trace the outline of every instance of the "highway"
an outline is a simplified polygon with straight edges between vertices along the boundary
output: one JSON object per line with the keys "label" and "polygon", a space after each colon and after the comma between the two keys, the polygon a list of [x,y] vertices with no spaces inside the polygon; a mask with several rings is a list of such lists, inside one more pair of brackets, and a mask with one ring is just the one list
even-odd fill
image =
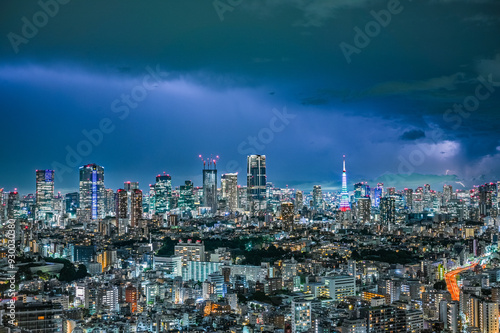
{"label": "highway", "polygon": [[456,276],[462,272],[473,268],[479,264],[477,263],[472,264],[472,265],[456,269],[445,274],[445,279],[448,291],[450,292],[452,300],[457,301],[459,301],[460,290],[457,284],[457,280]]}

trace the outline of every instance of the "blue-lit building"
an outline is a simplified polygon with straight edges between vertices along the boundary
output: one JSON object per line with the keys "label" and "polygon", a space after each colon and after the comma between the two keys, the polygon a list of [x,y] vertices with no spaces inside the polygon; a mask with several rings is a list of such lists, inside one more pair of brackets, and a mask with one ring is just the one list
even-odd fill
{"label": "blue-lit building", "polygon": [[91,219],[103,218],[105,214],[105,203],[106,193],[104,185],[104,168],[95,164],[89,164],[84,166],[80,167],[80,182],[79,186],[80,192],[79,205],[80,209],[89,209],[90,213]]}

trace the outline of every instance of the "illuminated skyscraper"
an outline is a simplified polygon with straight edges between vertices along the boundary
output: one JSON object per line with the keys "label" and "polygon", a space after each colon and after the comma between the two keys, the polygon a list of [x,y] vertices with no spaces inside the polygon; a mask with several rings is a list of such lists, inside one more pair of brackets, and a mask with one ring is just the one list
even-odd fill
{"label": "illuminated skyscraper", "polygon": [[343,164],[342,185],[342,190],[341,195],[340,210],[343,212],[350,210],[349,195],[347,191],[346,169],[345,164],[345,154],[343,157]]}
{"label": "illuminated skyscraper", "polygon": [[247,158],[247,186],[248,202],[249,210],[253,212],[262,211],[266,210],[266,183],[267,179],[266,174],[266,155],[249,155]]}
{"label": "illuminated skyscraper", "polygon": [[118,189],[116,193],[115,201],[116,205],[116,225],[119,235],[125,235],[129,221],[128,210],[128,197],[127,192],[123,189]]}
{"label": "illuminated skyscraper", "polygon": [[135,228],[139,226],[139,221],[142,217],[143,210],[142,203],[143,197],[142,192],[139,188],[131,190],[130,209],[130,223],[131,227]]}
{"label": "illuminated skyscraper", "polygon": [[214,169],[203,169],[203,207],[210,207],[213,215],[217,212],[217,171],[214,164]]}
{"label": "illuminated skyscraper", "polygon": [[8,194],[7,205],[7,217],[8,219],[12,219],[20,217],[21,213],[21,204],[19,194],[16,188],[13,192],[9,192]]}
{"label": "illuminated skyscraper", "polygon": [[227,200],[227,204],[230,211],[234,211],[238,206],[238,190],[237,179],[238,173],[228,173],[221,176],[221,186],[222,198]]}
{"label": "illuminated skyscraper", "polygon": [[312,192],[313,200],[313,208],[318,209],[322,209],[323,207],[323,198],[321,185],[314,185],[313,188],[313,194]]}
{"label": "illuminated skyscraper", "polygon": [[53,211],[54,186],[54,170],[36,170],[36,218],[44,219],[46,213]]}
{"label": "illuminated skyscraper", "polygon": [[452,185],[443,185],[443,191],[442,202],[443,206],[447,206],[449,202],[452,198],[453,188],[452,190]]}
{"label": "illuminated skyscraper", "polygon": [[190,180],[186,180],[184,185],[181,185],[179,191],[179,196],[178,207],[183,210],[194,210],[195,206],[194,202],[193,185],[192,181]]}
{"label": "illuminated skyscraper", "polygon": [[156,181],[154,189],[155,199],[155,214],[163,214],[167,212],[170,208],[169,203],[170,205],[171,191],[172,193],[171,177],[170,175],[163,173],[163,175],[156,175]]}
{"label": "illuminated skyscraper", "polygon": [[80,167],[79,171],[80,173],[80,182],[79,186],[80,192],[80,209],[90,209],[92,219],[96,219],[104,217],[105,213],[105,198],[104,175],[104,168],[95,164],[90,164]]}
{"label": "illuminated skyscraper", "polygon": [[294,206],[296,210],[299,210],[303,208],[303,192],[298,190],[297,190],[295,194]]}
{"label": "illuminated skyscraper", "polygon": [[359,223],[369,223],[371,219],[370,215],[371,213],[371,201],[370,197],[363,197],[359,199],[357,203],[357,219]]}
{"label": "illuminated skyscraper", "polygon": [[380,206],[380,211],[381,219],[384,224],[391,224],[395,223],[396,219],[396,215],[395,198],[391,196],[392,197],[385,197],[381,199]]}

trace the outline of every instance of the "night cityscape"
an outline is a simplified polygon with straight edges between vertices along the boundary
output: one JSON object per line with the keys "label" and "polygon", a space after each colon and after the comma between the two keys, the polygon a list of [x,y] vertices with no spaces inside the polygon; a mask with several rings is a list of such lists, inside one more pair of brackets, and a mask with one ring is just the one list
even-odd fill
{"label": "night cityscape", "polygon": [[0,94],[2,141],[0,148],[0,333],[161,333],[165,332],[250,333],[500,333],[500,116],[500,2],[494,0],[220,0],[151,1],[5,0],[1,5],[0,29],[5,36],[0,44]]}

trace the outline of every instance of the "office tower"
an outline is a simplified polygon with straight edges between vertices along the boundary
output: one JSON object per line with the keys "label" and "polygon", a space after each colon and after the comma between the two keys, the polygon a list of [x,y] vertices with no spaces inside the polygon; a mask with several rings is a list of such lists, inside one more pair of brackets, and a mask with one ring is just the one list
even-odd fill
{"label": "office tower", "polygon": [[118,230],[118,234],[121,235],[125,234],[128,224],[128,196],[127,192],[123,189],[118,189],[116,193],[116,200],[115,198],[116,206],[116,226]]}
{"label": "office tower", "polygon": [[108,216],[113,216],[115,213],[116,207],[115,198],[115,194],[113,190],[111,189],[105,189],[105,215]]}
{"label": "office tower", "polygon": [[247,187],[248,201],[247,203],[250,211],[252,212],[265,211],[266,209],[266,157],[265,155],[249,155],[247,158]]}
{"label": "office tower", "polygon": [[154,214],[162,214],[166,213],[169,209],[171,195],[172,189],[171,180],[171,176],[164,172],[163,175],[156,175],[156,182],[154,187],[155,203],[155,207]]}
{"label": "office tower", "polygon": [[155,213],[156,201],[155,186],[154,184],[150,184],[149,186],[150,190],[149,193],[149,212],[151,215]]}
{"label": "office tower", "polygon": [[312,320],[312,316],[311,301],[299,298],[292,300],[291,308],[292,316],[292,333],[298,333],[307,332],[311,328]]}
{"label": "office tower", "polygon": [[143,211],[142,201],[143,199],[142,190],[138,189],[135,189],[131,190],[131,194],[130,217],[130,224],[132,228],[137,228],[139,225],[139,221],[142,217]]}
{"label": "office tower", "polygon": [[443,189],[442,204],[443,206],[447,206],[449,201],[452,199],[452,185],[443,185]]}
{"label": "office tower", "polygon": [[75,245],[71,247],[72,251],[71,252],[72,257],[71,258],[73,262],[92,262],[96,251],[96,247],[94,246]]}
{"label": "office tower", "polygon": [[410,210],[412,209],[413,201],[413,189],[411,189],[405,188],[404,191],[405,207]]}
{"label": "office tower", "polygon": [[355,296],[356,290],[356,280],[355,276],[339,275],[340,276],[323,277],[324,284],[327,290],[328,297],[332,298],[335,301],[341,301],[350,296]]}
{"label": "office tower", "polygon": [[222,198],[227,200],[228,207],[230,211],[235,211],[238,207],[238,188],[237,179],[238,173],[226,173],[221,176],[221,186]]}
{"label": "office tower", "polygon": [[184,185],[181,185],[179,191],[179,196],[178,207],[183,210],[194,210],[195,206],[194,202],[193,185],[192,181],[188,180],[186,180]]}
{"label": "office tower", "polygon": [[203,207],[209,207],[212,214],[216,214],[217,210],[217,174],[216,163],[213,159],[213,170],[212,167],[212,163],[210,160],[207,166],[204,161],[203,178]]}
{"label": "office tower", "polygon": [[357,206],[357,212],[358,222],[361,223],[369,223],[371,219],[371,201],[370,197],[363,197],[358,199]]}
{"label": "office tower", "polygon": [[54,170],[36,170],[36,218],[45,219],[46,213],[53,211],[54,185]]}
{"label": "office tower", "polygon": [[248,209],[248,194],[247,187],[245,186],[238,186],[238,208],[243,209]]}
{"label": "office tower", "polygon": [[316,209],[323,209],[323,198],[321,185],[314,185],[313,187],[313,191],[312,195],[313,199],[313,208]]}
{"label": "office tower", "polygon": [[7,217],[8,219],[12,219],[20,217],[21,213],[21,204],[19,196],[19,194],[16,188],[13,192],[9,192],[8,194],[7,205]]}
{"label": "office tower", "polygon": [[295,194],[294,206],[296,210],[299,210],[303,208],[303,192],[299,190],[297,190]]}
{"label": "office tower", "polygon": [[96,219],[104,217],[105,188],[104,185],[104,168],[95,164],[89,164],[79,168],[80,180],[79,186],[80,192],[80,201],[79,205],[80,209],[89,209],[91,219]]}
{"label": "office tower", "polygon": [[372,197],[371,198],[372,207],[379,207],[380,205],[380,200],[383,196],[383,185],[382,183],[378,183],[376,188],[374,188]]}
{"label": "office tower", "polygon": [[71,192],[73,193],[68,193],[65,195],[66,205],[66,214],[67,214],[71,217],[75,217],[76,215],[77,210],[79,207],[79,193],[77,192]]}
{"label": "office tower", "polygon": [[391,224],[395,223],[396,219],[396,213],[395,198],[393,197],[385,197],[381,199],[380,206],[380,214],[382,222],[386,224]]}
{"label": "office tower", "polygon": [[134,190],[139,189],[139,184],[138,182],[134,182],[126,181],[128,182],[124,182],[124,189],[128,192],[132,192]]}
{"label": "office tower", "polygon": [[345,154],[343,157],[343,163],[342,184],[342,190],[341,195],[340,210],[343,212],[350,210],[349,193],[348,195],[347,188],[346,172],[345,161]]}
{"label": "office tower", "polygon": [[288,229],[293,226],[294,218],[294,204],[290,202],[284,202],[282,203],[281,204],[281,219],[284,226]]}

